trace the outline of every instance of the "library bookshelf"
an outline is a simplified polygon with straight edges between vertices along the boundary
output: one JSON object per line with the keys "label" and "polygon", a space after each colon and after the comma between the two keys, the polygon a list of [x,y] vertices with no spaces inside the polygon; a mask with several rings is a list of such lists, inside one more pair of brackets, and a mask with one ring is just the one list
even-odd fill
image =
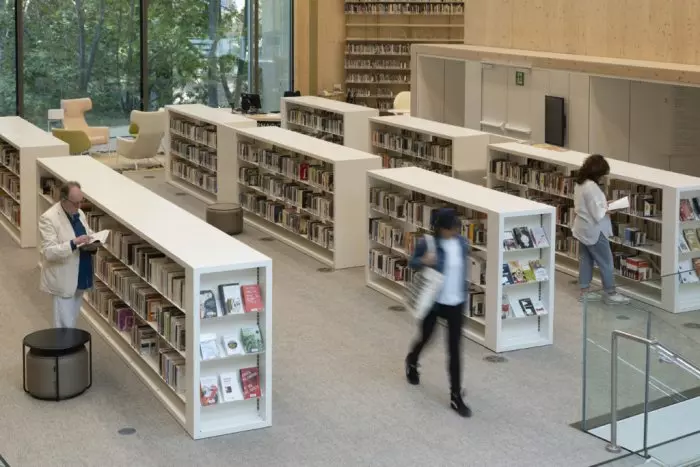
{"label": "library bookshelf", "polygon": [[235,128],[257,127],[257,122],[242,115],[231,113],[231,109],[213,108],[200,104],[166,105],[167,118],[166,139],[166,163],[165,178],[168,183],[207,203],[228,202],[235,202],[233,184],[226,179],[227,174],[234,173],[233,162],[235,158],[236,137]]}
{"label": "library bookshelf", "polygon": [[381,158],[373,155],[277,127],[238,129],[237,185],[239,202],[244,211],[246,222],[334,269],[364,266],[365,258],[365,179],[367,170],[381,168]]}
{"label": "library bookshelf", "polygon": [[488,147],[492,137],[487,133],[409,116],[370,117],[370,142],[372,152],[381,156],[384,168],[411,166],[416,166],[473,183],[482,185],[485,174],[484,166]]}
{"label": "library bookshelf", "polygon": [[[85,210],[91,230],[111,229],[110,235],[95,255],[94,287],[85,294],[81,315],[88,323],[143,381],[147,387],[194,439],[204,438],[271,426],[272,399],[272,278],[271,259],[229,236],[101,163],[89,157],[60,157],[37,160],[38,193],[36,210],[40,214],[53,204],[60,183],[70,179],[80,182],[87,204]],[[219,285],[258,286],[263,307],[253,312],[224,314]],[[244,329],[259,330],[262,346],[255,352],[231,355],[223,348],[226,341],[242,334]],[[259,393],[247,392],[250,397],[224,400],[223,381],[235,382],[243,369],[246,379],[257,374]],[[203,405],[200,381],[223,380],[214,394],[219,397],[217,404]],[[203,336],[213,336],[213,348],[218,347],[218,356],[204,361]],[[202,304],[207,311],[215,309],[220,315],[201,319]],[[242,388],[232,383],[233,393]]]}
{"label": "library bookshelf", "polygon": [[[682,252],[679,246],[685,230],[696,231],[700,224],[697,220],[680,221],[680,209],[683,199],[691,201],[700,195],[700,178],[689,176],[607,158],[611,172],[605,180],[603,187],[609,201],[630,195],[630,208],[624,211],[611,211],[614,236],[610,238],[615,261],[616,285],[622,292],[636,299],[667,311],[677,313],[700,309],[700,284],[696,282],[681,283],[682,264],[690,264],[700,256],[700,244],[695,250]],[[570,232],[573,219],[573,175],[582,165],[588,154],[536,145],[516,143],[490,144],[487,183],[489,187],[507,190],[555,206],[557,210],[556,268],[561,271],[577,277],[579,245]],[[600,282],[596,272],[596,283]]]}
{"label": "library bookshelf", "polygon": [[[555,288],[553,235],[555,211],[553,207],[486,188],[415,167],[406,167],[368,171],[369,202],[368,207],[368,261],[366,265],[366,280],[369,287],[402,302],[415,274],[407,265],[419,236],[431,232],[429,227],[432,214],[439,207],[452,207],[459,213],[462,224],[462,234],[470,241],[472,251],[467,259],[469,271],[469,300],[465,307],[463,335],[496,352],[502,352],[546,345],[553,343],[554,293]],[[515,248],[514,228],[520,233],[525,230],[529,239],[546,237],[546,241],[530,244],[523,238],[520,248]],[[537,265],[537,276],[524,273],[530,265]],[[536,314],[523,312],[529,302],[528,310],[539,310]],[[505,277],[531,280],[502,281]]]}
{"label": "library bookshelf", "polygon": [[368,107],[340,102],[336,100],[314,96],[303,96],[282,98],[281,102],[282,128],[287,129],[312,136],[358,150],[369,152],[369,148],[366,137],[369,131],[369,117],[378,116],[378,111]]}
{"label": "library bookshelf", "polygon": [[382,0],[345,0],[346,34],[345,57],[345,78],[347,94],[353,101],[381,109],[392,109],[394,97],[400,92],[409,90],[411,82],[410,61],[411,56],[410,49],[412,43],[463,43],[464,31],[464,1],[429,0],[405,2]]}
{"label": "library bookshelf", "polygon": [[68,144],[21,118],[14,116],[0,117],[0,223],[21,248],[33,247],[37,246],[36,189],[36,158],[43,157],[68,156],[69,152]]}

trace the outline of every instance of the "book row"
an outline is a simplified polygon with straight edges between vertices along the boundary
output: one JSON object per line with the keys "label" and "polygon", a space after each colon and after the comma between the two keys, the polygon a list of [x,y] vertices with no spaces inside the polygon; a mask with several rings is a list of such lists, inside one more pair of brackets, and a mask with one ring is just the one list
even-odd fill
{"label": "book row", "polygon": [[161,377],[172,389],[181,394],[185,394],[186,380],[185,376],[186,368],[185,358],[161,337],[151,325],[141,323],[128,305],[115,294],[104,284],[97,283],[87,294],[89,303],[131,346]]}
{"label": "book row", "polygon": [[257,354],[261,353],[265,350],[262,337],[259,326],[244,326],[232,333],[219,337],[213,333],[200,334],[200,355],[202,361],[214,360],[224,357],[243,355]]}
{"label": "book row", "polygon": [[345,7],[345,13],[349,15],[459,15],[464,13],[464,9],[463,4],[454,2],[448,3],[437,3],[423,2],[422,4],[400,3],[377,2],[364,4],[360,2],[346,2]]}
{"label": "book row", "polygon": [[426,170],[448,176],[452,176],[451,170],[447,167],[443,165],[438,165],[434,164],[430,161],[422,160],[415,161],[401,156],[397,156],[387,153],[378,153],[377,155],[382,158],[382,168],[395,168],[416,166]]}
{"label": "book row", "polygon": [[373,92],[367,88],[350,88],[347,90],[348,98],[372,98],[389,99],[393,99],[395,96],[394,92],[389,88],[383,88],[379,87],[381,88],[376,88]]}
{"label": "book row", "polygon": [[548,311],[542,302],[532,297],[527,297],[516,299],[509,298],[507,294],[504,293],[502,297],[501,312],[501,317],[503,320],[547,315]]}
{"label": "book row", "polygon": [[209,171],[207,170],[201,170],[186,163],[181,161],[171,159],[171,173],[179,178],[184,180],[197,187],[213,194],[217,194],[217,176]]}
{"label": "book row", "polygon": [[547,271],[541,263],[539,259],[535,259],[528,261],[523,261],[513,260],[502,264],[502,285],[513,285],[537,282],[549,281],[549,276]]}
{"label": "book row", "polygon": [[298,155],[281,154],[272,150],[262,149],[248,143],[242,142],[238,144],[238,155],[242,161],[255,164],[262,168],[291,179],[330,192],[334,190],[333,177],[333,166],[321,161]]}
{"label": "book row", "polygon": [[255,188],[272,197],[285,202],[296,208],[306,211],[325,220],[329,221],[333,220],[333,199],[323,195],[306,186],[291,182],[284,178],[272,175],[262,175],[254,168],[243,167],[239,169],[239,181],[246,186],[250,188]]}
{"label": "book row", "polygon": [[19,151],[11,145],[4,143],[0,140],[0,164],[17,175],[20,173],[20,160]]}
{"label": "book row", "polygon": [[376,59],[372,60],[345,60],[345,69],[394,69],[401,70],[410,69],[410,65],[409,61],[381,59]]}
{"label": "book row", "polygon": [[513,228],[512,230],[503,231],[503,247],[505,251],[533,248],[544,248],[549,247],[549,241],[543,227],[537,226],[530,228],[523,226]]}
{"label": "book row", "polygon": [[209,289],[200,291],[199,300],[199,306],[200,318],[204,319],[208,319],[231,315],[250,313],[260,313],[264,312],[264,305],[259,284],[243,285],[236,283],[218,284],[218,302],[214,291]]}
{"label": "book row", "polygon": [[346,83],[393,83],[410,84],[410,74],[392,73],[348,73],[346,76]]}
{"label": "book row", "polygon": [[370,44],[355,43],[346,43],[345,53],[350,55],[354,54],[361,55],[410,55],[410,44],[392,43]]}
{"label": "book row", "polygon": [[0,187],[16,201],[19,202],[20,198],[20,181],[19,177],[12,172],[7,169],[0,167]]}
{"label": "book row", "polygon": [[313,219],[307,215],[301,214],[293,208],[288,208],[284,204],[270,200],[266,196],[253,193],[245,192],[239,194],[239,200],[242,207],[247,210],[285,229],[301,236],[315,243],[324,248],[332,250],[334,249],[333,227],[320,221]]}
{"label": "book row", "polygon": [[185,141],[173,138],[171,141],[171,152],[176,156],[213,171],[217,171],[217,153],[216,151],[191,144]]}
{"label": "book row", "polygon": [[505,160],[493,160],[491,163],[491,172],[500,180],[526,186],[528,188],[567,198],[573,198],[574,177],[558,172],[554,169],[536,161],[528,161],[528,164],[520,164],[516,162]]}
{"label": "book row", "polygon": [[331,133],[342,137],[344,131],[343,124],[343,117],[331,112],[321,111],[310,111],[299,109],[290,109],[287,116],[288,122],[297,125],[308,127],[320,131]]}
{"label": "book row", "polygon": [[372,272],[403,286],[407,286],[412,283],[416,271],[409,267],[407,257],[384,249],[376,248],[369,249],[369,267]]}
{"label": "book row", "polygon": [[626,182],[618,180],[608,180],[607,185],[608,199],[615,200],[628,197],[630,206],[628,209],[614,212],[621,214],[626,214],[646,218],[659,218],[662,214],[662,190],[641,185]]}
{"label": "book row", "polygon": [[216,126],[210,125],[202,125],[196,124],[190,121],[174,118],[170,118],[170,129],[176,133],[184,136],[196,142],[215,148],[217,147],[217,133]]}
{"label": "book row", "polygon": [[373,130],[371,137],[372,144],[379,147],[401,152],[403,154],[436,162],[446,165],[452,165],[452,145],[451,141],[412,132],[405,131],[400,134],[389,132],[383,132],[379,130]]}
{"label": "book row", "polygon": [[13,199],[0,193],[0,212],[14,225],[19,228],[21,225],[20,205],[16,203]]}
{"label": "book row", "polygon": [[217,376],[205,376],[200,378],[200,402],[201,406],[209,406],[217,404],[260,398],[261,394],[259,369],[255,367],[241,369],[237,372],[232,372],[222,373]]}

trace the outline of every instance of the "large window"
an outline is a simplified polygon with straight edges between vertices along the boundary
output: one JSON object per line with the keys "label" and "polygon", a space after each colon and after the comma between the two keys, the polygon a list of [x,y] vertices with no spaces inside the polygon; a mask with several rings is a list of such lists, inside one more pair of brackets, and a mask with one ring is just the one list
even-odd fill
{"label": "large window", "polygon": [[[45,127],[48,109],[59,108],[61,99],[91,97],[94,107],[86,116],[90,125],[117,127],[112,135],[124,132],[132,109],[154,110],[173,103],[201,103],[216,107],[239,106],[241,93],[260,93],[264,110],[279,110],[279,97],[291,87],[292,35],[291,0],[22,0],[22,70],[15,70],[15,0],[0,0],[0,116],[16,113],[16,89],[22,89],[23,116],[41,127]],[[147,11],[140,12],[141,5],[148,5]],[[19,75],[20,87],[15,79]]]}
{"label": "large window", "polygon": [[14,115],[16,112],[16,86],[15,53],[16,49],[15,40],[15,0],[0,0],[0,115]]}

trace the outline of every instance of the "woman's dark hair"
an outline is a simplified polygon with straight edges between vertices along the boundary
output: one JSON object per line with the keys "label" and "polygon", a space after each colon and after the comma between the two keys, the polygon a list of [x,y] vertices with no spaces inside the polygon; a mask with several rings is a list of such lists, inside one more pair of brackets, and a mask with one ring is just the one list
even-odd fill
{"label": "woman's dark hair", "polygon": [[580,185],[585,183],[588,179],[598,184],[601,178],[609,174],[610,170],[609,165],[603,156],[599,154],[595,154],[586,158],[576,177],[576,183]]}
{"label": "woman's dark hair", "polygon": [[457,215],[455,210],[451,208],[441,208],[437,210],[436,215],[433,222],[433,228],[437,234],[442,230],[449,230],[455,228],[459,223]]}

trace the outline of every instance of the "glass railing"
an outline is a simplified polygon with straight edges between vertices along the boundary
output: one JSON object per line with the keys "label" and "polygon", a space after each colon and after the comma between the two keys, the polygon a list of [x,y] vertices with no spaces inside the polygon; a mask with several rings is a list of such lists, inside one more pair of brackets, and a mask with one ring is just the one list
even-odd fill
{"label": "glass railing", "polygon": [[621,453],[615,461],[639,466],[638,459],[652,459],[660,465],[691,465],[700,458],[700,372],[694,362],[700,362],[700,326],[691,323],[700,323],[700,311],[681,314],[672,314],[632,299],[627,305],[613,305],[585,300],[583,304],[583,345],[582,430],[610,442],[609,451]]}

